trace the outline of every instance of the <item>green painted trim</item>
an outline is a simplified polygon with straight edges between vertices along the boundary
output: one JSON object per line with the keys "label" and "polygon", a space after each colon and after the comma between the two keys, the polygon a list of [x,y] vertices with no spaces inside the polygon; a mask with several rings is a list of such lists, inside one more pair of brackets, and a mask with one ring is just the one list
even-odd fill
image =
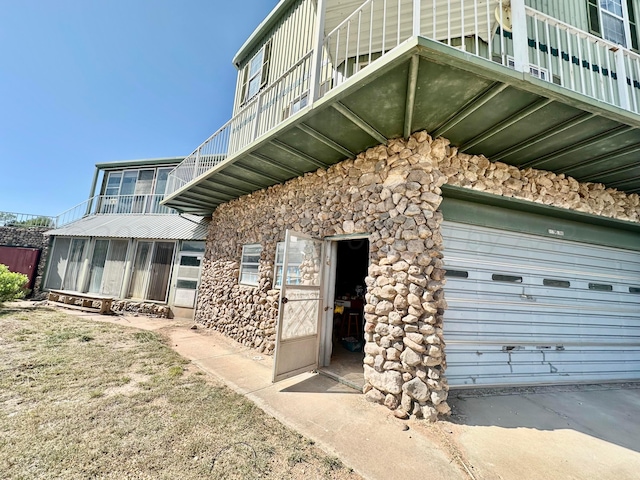
{"label": "green painted trim", "polygon": [[640,251],[640,223],[628,222],[507,197],[500,196],[458,187],[444,185],[442,188],[444,199],[440,207],[445,220],[529,234],[590,244]]}
{"label": "green painted trim", "polygon": [[158,166],[170,164],[178,164],[185,160],[186,157],[170,157],[150,159],[119,161],[100,163],[95,164],[96,168],[100,170],[115,169],[117,168],[143,166],[158,165]]}

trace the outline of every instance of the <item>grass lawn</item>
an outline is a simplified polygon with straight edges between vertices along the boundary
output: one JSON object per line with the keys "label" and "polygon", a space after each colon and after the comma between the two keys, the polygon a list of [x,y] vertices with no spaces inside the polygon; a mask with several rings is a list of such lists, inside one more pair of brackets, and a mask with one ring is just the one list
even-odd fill
{"label": "grass lawn", "polygon": [[117,325],[88,321],[46,308],[22,309],[6,304],[0,311],[0,479],[199,479],[238,478],[309,479],[318,478],[359,479],[336,458],[327,455],[311,442],[268,416],[249,401],[207,377],[168,347],[162,336]]}

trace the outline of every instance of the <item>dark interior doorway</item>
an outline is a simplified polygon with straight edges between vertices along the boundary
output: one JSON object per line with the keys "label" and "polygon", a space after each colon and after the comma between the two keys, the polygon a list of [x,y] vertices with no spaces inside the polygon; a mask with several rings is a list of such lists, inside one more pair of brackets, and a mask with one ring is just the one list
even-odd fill
{"label": "dark interior doorway", "polygon": [[364,319],[364,311],[366,287],[365,280],[368,273],[369,261],[369,240],[366,238],[337,241],[334,314],[333,319],[332,352],[329,366],[326,370],[333,376],[339,377],[343,381],[357,388],[362,388],[364,381],[363,373]]}

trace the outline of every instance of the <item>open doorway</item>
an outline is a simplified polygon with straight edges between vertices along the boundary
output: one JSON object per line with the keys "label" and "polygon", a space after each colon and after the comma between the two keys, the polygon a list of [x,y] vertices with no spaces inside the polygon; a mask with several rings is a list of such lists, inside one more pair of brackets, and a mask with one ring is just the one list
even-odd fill
{"label": "open doorway", "polygon": [[327,297],[330,301],[325,319],[327,325],[324,343],[323,373],[333,377],[356,388],[361,389],[364,383],[363,363],[364,353],[364,311],[366,287],[365,282],[369,265],[369,238],[334,240],[330,242],[331,252],[331,271],[328,276]]}

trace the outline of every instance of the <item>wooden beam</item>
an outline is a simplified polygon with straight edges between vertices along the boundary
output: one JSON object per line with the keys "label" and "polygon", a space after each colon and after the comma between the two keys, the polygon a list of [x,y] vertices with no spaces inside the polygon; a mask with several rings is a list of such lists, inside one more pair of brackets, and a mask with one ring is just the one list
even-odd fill
{"label": "wooden beam", "polygon": [[337,143],[311,127],[303,123],[300,124],[296,127],[313,138],[335,150],[343,155],[347,158],[353,159],[356,155],[352,152],[343,146]]}
{"label": "wooden beam", "polygon": [[441,136],[451,129],[487,103],[507,88],[508,84],[495,83],[475,97],[462,108],[458,111],[444,123],[434,130],[432,134],[434,138]]}
{"label": "wooden beam", "polygon": [[542,98],[536,101],[532,104],[507,118],[493,127],[478,135],[474,138],[459,147],[459,151],[465,151],[485,141],[491,137],[529,116],[553,102],[551,99]]}
{"label": "wooden beam", "polygon": [[409,68],[405,110],[404,131],[404,137],[407,138],[411,135],[412,130],[416,93],[420,61],[418,55],[412,55]]}
{"label": "wooden beam", "polygon": [[633,127],[623,125],[607,131],[583,141],[563,148],[538,158],[519,165],[519,168],[528,168],[526,167],[538,168],[553,159],[561,155],[572,153],[580,149],[592,146],[603,140],[608,139],[626,133],[631,130]]}
{"label": "wooden beam", "polygon": [[382,144],[386,144],[388,140],[385,136],[359,116],[343,104],[340,102],[332,103],[332,107],[353,123],[370,136]]}
{"label": "wooden beam", "polygon": [[492,161],[499,161],[509,156],[519,152],[545,140],[552,136],[559,134],[584,122],[594,117],[594,115],[590,113],[583,113],[577,116],[548,129],[501,152],[490,157]]}

